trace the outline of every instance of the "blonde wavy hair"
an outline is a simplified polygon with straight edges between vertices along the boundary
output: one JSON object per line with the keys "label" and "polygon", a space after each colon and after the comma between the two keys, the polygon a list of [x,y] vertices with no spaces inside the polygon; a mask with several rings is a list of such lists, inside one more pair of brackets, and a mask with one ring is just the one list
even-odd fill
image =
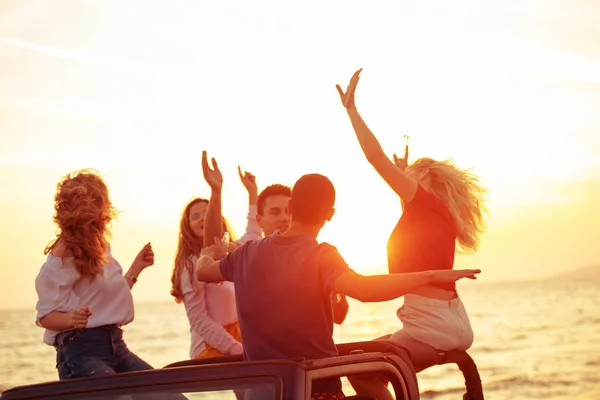
{"label": "blonde wavy hair", "polygon": [[446,206],[455,224],[457,232],[458,253],[471,253],[477,250],[480,235],[484,229],[484,218],[487,213],[486,203],[487,191],[476,175],[469,169],[462,169],[456,166],[452,160],[437,161],[430,158],[419,158],[406,169],[407,174],[413,171],[420,173],[429,172],[431,179],[431,190]]}
{"label": "blonde wavy hair", "polygon": [[[202,203],[209,205],[209,200],[202,198],[195,198],[186,205],[181,215],[177,249],[171,279],[172,287],[170,293],[178,304],[183,301],[183,295],[181,285],[181,276],[184,272],[188,274],[191,282],[195,279],[192,275],[193,267],[191,259],[194,256],[199,256],[203,246],[203,239],[196,237],[190,225],[190,215],[191,209],[195,204]],[[222,217],[223,231],[230,233],[232,242],[235,240],[233,230],[225,218]]]}
{"label": "blonde wavy hair", "polygon": [[92,169],[84,169],[66,175],[59,181],[54,198],[55,213],[53,219],[59,229],[56,238],[47,245],[43,254],[48,254],[60,242],[65,245],[66,250],[73,255],[77,271],[83,276],[93,277],[102,271],[103,263],[107,262],[106,253],[111,235],[110,228],[110,222],[118,215],[109,198],[108,189],[99,173]]}

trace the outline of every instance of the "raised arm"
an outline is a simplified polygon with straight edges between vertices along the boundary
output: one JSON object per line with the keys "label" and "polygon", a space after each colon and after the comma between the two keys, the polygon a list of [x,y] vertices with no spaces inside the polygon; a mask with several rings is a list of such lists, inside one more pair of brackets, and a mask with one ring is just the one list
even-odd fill
{"label": "raised arm", "polygon": [[435,283],[444,283],[453,282],[463,278],[476,279],[476,274],[480,273],[480,270],[433,270],[424,272],[397,274],[365,276],[358,274],[353,271],[347,272],[339,276],[335,282],[334,287],[335,292],[343,294],[356,299],[362,302],[380,302],[392,300],[402,296],[421,286],[428,285]]}
{"label": "raised arm", "polygon": [[257,209],[258,191],[256,183],[256,179],[254,175],[246,171],[242,172],[241,168],[238,165],[238,171],[240,179],[242,183],[248,192],[249,206],[247,217],[247,224],[245,234],[236,242],[242,244],[250,240],[260,240],[262,237],[262,230],[256,220]]}
{"label": "raised arm", "polygon": [[377,139],[363,120],[356,107],[354,98],[356,87],[360,78],[361,69],[355,72],[351,80],[345,93],[339,85],[335,85],[338,91],[343,105],[346,109],[357,138],[365,156],[369,162],[392,189],[406,202],[410,202],[413,198],[417,190],[418,184],[414,179],[408,176],[398,168],[386,155]]}
{"label": "raised arm", "polygon": [[204,241],[203,246],[208,246],[214,243],[214,237],[221,238],[223,234],[222,213],[221,193],[222,191],[223,178],[216,160],[212,157],[212,170],[209,165],[206,151],[202,151],[202,169],[204,178],[211,188],[211,193],[205,217],[203,238]]}

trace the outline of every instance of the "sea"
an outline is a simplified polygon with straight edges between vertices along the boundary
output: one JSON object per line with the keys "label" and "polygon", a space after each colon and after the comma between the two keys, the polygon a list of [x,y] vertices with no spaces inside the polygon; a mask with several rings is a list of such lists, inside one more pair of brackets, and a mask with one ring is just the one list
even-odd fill
{"label": "sea", "polygon": [[[469,282],[459,284],[459,292],[470,316],[475,334],[475,343],[469,351],[477,364],[483,381],[485,398],[491,400],[556,400],[560,399],[581,400],[600,400],[600,280],[569,281],[560,279],[517,283],[497,283]],[[0,310],[0,391],[14,386],[56,380],[55,349],[42,343],[42,330],[34,325],[34,310]],[[156,368],[188,357],[189,343],[189,327],[183,306],[170,302],[136,303],[136,320],[125,328],[125,339],[131,349]],[[335,328],[334,337],[337,342],[369,340],[401,328],[395,312],[402,303],[402,299],[383,303],[361,303],[350,299],[350,311],[345,322]],[[465,388],[462,376],[455,365],[433,366],[418,374],[421,398],[441,400],[460,399]]]}

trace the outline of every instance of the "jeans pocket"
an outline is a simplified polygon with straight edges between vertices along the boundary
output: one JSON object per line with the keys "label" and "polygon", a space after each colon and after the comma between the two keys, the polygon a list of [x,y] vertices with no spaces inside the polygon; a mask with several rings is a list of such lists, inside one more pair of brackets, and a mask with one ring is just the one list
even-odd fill
{"label": "jeans pocket", "polygon": [[56,336],[55,342],[55,346],[58,352],[64,350],[72,343],[78,338],[80,337],[83,331],[81,328],[72,330],[60,333]]}

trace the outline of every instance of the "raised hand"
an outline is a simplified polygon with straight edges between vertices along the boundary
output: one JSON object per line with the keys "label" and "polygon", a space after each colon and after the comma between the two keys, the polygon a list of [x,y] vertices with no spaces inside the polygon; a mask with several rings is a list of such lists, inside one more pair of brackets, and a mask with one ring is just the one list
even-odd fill
{"label": "raised hand", "polygon": [[208,162],[207,152],[203,150],[202,155],[202,167],[203,175],[207,183],[208,183],[212,190],[219,191],[222,189],[223,179],[221,172],[218,167],[217,161],[213,157],[211,160],[212,166],[212,170]]}
{"label": "raised hand", "polygon": [[466,269],[464,270],[437,270],[431,271],[433,274],[433,281],[436,283],[449,283],[454,282],[463,278],[476,279],[476,275],[482,271],[478,269]]}
{"label": "raised hand", "polygon": [[244,186],[248,192],[250,194],[257,193],[257,185],[255,180],[255,176],[251,173],[247,171],[242,172],[242,171],[239,165],[238,168],[238,173],[241,181]]}
{"label": "raised hand", "polygon": [[404,172],[406,169],[408,165],[408,157],[409,153],[408,140],[408,136],[404,135],[405,140],[406,140],[404,152],[404,156],[402,158],[398,158],[397,154],[395,152],[393,155],[393,161],[397,168]]}
{"label": "raised hand", "polygon": [[336,89],[337,89],[341,99],[342,103],[346,109],[352,109],[356,107],[354,98],[355,96],[355,92],[360,76],[361,68],[355,72],[351,79],[345,93],[340,86],[341,85],[336,85]]}
{"label": "raised hand", "polygon": [[154,253],[150,242],[145,245],[137,255],[132,264],[133,268],[135,265],[136,270],[140,271],[154,264]]}

